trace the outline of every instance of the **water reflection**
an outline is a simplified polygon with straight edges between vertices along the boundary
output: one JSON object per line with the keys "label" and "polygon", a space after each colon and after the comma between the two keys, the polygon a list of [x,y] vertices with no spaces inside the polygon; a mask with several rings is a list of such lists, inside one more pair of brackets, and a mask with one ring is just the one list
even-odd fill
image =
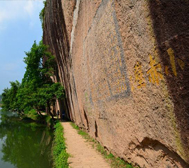
{"label": "water reflection", "polygon": [[3,114],[1,114],[0,125],[0,167],[13,168],[13,167],[20,168],[48,168],[52,167],[51,153],[52,139],[52,132],[47,129],[46,127],[38,125],[39,124],[34,123],[22,122],[15,116],[6,116]]}

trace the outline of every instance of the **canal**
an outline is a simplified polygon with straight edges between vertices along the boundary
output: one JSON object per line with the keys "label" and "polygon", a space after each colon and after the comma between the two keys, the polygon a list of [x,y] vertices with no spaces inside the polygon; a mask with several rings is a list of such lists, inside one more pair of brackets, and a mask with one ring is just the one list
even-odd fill
{"label": "canal", "polygon": [[13,113],[7,112],[2,112],[0,108],[0,168],[52,168],[52,157],[51,152],[53,136],[53,132],[44,125],[40,125],[35,123],[36,122],[21,121],[18,116]]}

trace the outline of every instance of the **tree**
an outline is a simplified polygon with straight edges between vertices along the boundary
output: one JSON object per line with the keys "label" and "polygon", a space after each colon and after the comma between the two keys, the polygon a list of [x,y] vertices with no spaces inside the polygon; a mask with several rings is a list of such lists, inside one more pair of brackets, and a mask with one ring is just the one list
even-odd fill
{"label": "tree", "polygon": [[38,45],[35,41],[29,52],[25,52],[26,56],[23,61],[26,63],[26,69],[21,85],[18,81],[14,82],[11,82],[11,89],[5,89],[3,95],[3,107],[9,110],[16,110],[20,112],[28,113],[31,109],[35,109],[40,115],[42,110],[46,108],[46,112],[53,117],[52,112],[51,114],[50,106],[53,105],[56,100],[65,96],[63,86],[59,83],[53,83],[51,76],[53,76],[57,65],[56,64],[55,57],[48,51],[48,47],[42,43],[42,40]]}
{"label": "tree", "polygon": [[9,110],[10,105],[9,94],[9,89],[7,88],[3,90],[2,97],[2,108],[5,110]]}
{"label": "tree", "polygon": [[39,88],[38,92],[36,96],[37,100],[36,104],[38,104],[40,106],[46,106],[46,110],[47,114],[50,114],[53,118],[53,116],[50,110],[50,106],[53,106],[54,102],[55,104],[56,99],[59,99],[64,97],[65,96],[64,92],[64,88],[62,87],[60,83],[51,83],[49,84],[44,84],[43,87]]}
{"label": "tree", "polygon": [[3,109],[9,110],[13,110],[14,111],[18,109],[17,101],[17,97],[16,96],[20,86],[20,83],[17,81],[13,82],[10,82],[11,87],[9,90],[8,88],[4,89],[2,96],[2,102],[3,106],[2,104]]}

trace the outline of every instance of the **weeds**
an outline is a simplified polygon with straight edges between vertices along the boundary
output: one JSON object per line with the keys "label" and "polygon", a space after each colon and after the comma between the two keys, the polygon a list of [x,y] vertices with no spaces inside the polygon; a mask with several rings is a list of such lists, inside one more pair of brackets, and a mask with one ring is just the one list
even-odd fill
{"label": "weeds", "polygon": [[101,153],[104,157],[106,159],[111,163],[111,167],[114,168],[135,168],[132,165],[126,162],[120,158],[119,157],[115,157],[112,153],[109,153],[102,145],[101,146],[99,142],[92,138],[84,131],[79,128],[76,124],[72,123],[71,122],[72,127],[78,131],[78,135],[79,134],[85,139],[90,142],[93,142],[92,145],[97,151]]}
{"label": "weeds", "polygon": [[63,136],[63,128],[60,122],[57,122],[55,126],[55,131],[54,135],[55,135],[53,143],[53,147],[52,148],[54,164],[54,168],[67,168],[69,167],[68,163],[68,159],[69,155],[66,151],[65,138]]}
{"label": "weeds", "polygon": [[71,124],[71,125],[74,129],[79,130],[81,129],[76,125],[77,124],[71,123]]}

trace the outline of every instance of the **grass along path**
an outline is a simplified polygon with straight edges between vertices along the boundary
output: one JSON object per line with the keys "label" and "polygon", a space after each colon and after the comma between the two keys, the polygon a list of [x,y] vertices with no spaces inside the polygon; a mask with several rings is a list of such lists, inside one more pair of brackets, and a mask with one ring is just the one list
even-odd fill
{"label": "grass along path", "polygon": [[61,123],[64,128],[64,136],[66,141],[67,151],[70,155],[70,156],[68,159],[69,166],[72,168],[109,168],[111,167],[103,157],[103,156],[94,149],[89,142],[85,142],[87,141],[77,133],[77,129],[76,131],[71,125],[70,122],[61,122]]}
{"label": "grass along path", "polygon": [[140,168],[138,167],[134,167],[130,164],[126,162],[118,157],[116,157],[112,154],[107,152],[107,150],[105,150],[103,146],[101,146],[99,142],[89,136],[89,134],[79,128],[75,123],[71,123],[72,127],[77,130],[78,134],[82,136],[87,142],[91,142],[90,143],[93,147],[94,148],[99,152],[100,152],[105,159],[110,163],[112,168]]}
{"label": "grass along path", "polygon": [[68,166],[68,159],[69,155],[66,150],[66,147],[64,135],[64,130],[60,122],[57,122],[55,126],[55,130],[54,135],[55,135],[53,143],[53,147],[52,148],[54,165],[52,166],[55,168],[68,168],[69,164]]}

